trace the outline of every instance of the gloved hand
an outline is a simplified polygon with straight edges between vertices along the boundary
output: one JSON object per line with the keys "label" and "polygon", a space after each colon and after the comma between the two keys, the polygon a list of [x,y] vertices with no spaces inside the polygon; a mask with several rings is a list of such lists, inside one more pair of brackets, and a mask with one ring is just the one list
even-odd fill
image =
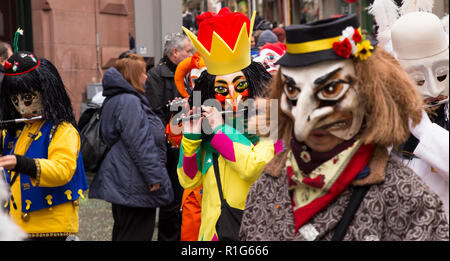
{"label": "gloved hand", "polygon": [[413,136],[419,140],[421,140],[421,138],[431,126],[433,124],[429,118],[427,113],[423,110],[422,111],[422,116],[421,120],[417,125],[413,126],[412,125],[412,121],[410,117],[409,122],[409,127],[411,132]]}

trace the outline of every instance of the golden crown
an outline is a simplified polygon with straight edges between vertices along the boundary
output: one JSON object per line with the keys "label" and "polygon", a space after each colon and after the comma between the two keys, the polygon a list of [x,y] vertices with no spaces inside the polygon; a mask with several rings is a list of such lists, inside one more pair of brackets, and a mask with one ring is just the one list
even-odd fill
{"label": "golden crown", "polygon": [[216,32],[213,32],[210,52],[209,52],[191,31],[184,27],[183,28],[184,31],[190,39],[196,49],[200,54],[204,60],[208,73],[215,75],[225,75],[239,71],[250,65],[251,61],[251,55],[250,51],[251,47],[251,38],[255,16],[255,12],[254,11],[251,20],[249,34],[247,34],[247,24],[243,23],[234,48],[233,51],[230,47]]}

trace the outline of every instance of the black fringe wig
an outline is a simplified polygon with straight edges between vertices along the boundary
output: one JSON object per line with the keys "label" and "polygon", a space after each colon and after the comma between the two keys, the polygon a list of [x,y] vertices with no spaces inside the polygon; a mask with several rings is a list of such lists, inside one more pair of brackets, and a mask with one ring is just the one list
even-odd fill
{"label": "black fringe wig", "polygon": [[[248,98],[265,97],[267,94],[267,89],[272,78],[272,77],[266,70],[263,65],[257,62],[252,61],[250,65],[242,70],[248,84],[249,94]],[[201,91],[201,103],[203,104],[206,100],[211,99],[215,99],[214,83],[216,76],[209,74],[206,69],[198,79],[196,83],[194,91]],[[193,103],[193,95],[191,95],[189,99],[189,104],[192,109]]]}
{"label": "black fringe wig", "polygon": [[[57,125],[64,121],[71,123],[76,126],[75,120],[70,99],[67,93],[63,82],[55,66],[49,61],[43,58],[39,58],[41,64],[34,70],[23,74],[11,76],[5,75],[3,81],[0,91],[0,121],[16,119],[21,117],[11,102],[10,97],[21,93],[40,92],[42,96],[42,100],[44,115],[44,119],[50,121],[52,124]],[[0,128],[15,132],[21,126],[17,124],[9,124],[5,126],[0,126]]]}

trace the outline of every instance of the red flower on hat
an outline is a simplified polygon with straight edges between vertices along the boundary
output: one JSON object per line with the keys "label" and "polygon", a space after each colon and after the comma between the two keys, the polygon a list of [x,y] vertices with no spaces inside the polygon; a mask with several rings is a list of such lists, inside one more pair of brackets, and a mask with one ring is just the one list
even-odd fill
{"label": "red flower on hat", "polygon": [[336,54],[340,56],[345,58],[349,58],[351,56],[352,52],[352,46],[350,40],[347,38],[346,38],[342,41],[340,41],[334,42],[332,46]]}
{"label": "red flower on hat", "polygon": [[12,66],[12,65],[9,61],[5,61],[4,66],[5,69],[7,70],[11,68]]}
{"label": "red flower on hat", "polygon": [[354,30],[354,34],[353,34],[352,38],[355,43],[357,43],[361,42],[362,38],[361,34],[359,33],[358,29],[355,28]]}

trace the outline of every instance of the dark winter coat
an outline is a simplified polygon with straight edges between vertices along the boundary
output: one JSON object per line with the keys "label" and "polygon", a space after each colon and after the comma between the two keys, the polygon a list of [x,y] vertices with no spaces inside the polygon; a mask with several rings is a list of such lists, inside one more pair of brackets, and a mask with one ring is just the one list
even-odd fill
{"label": "dark winter coat", "polygon": [[[153,208],[166,205],[173,200],[173,193],[165,165],[166,157],[166,149],[164,131],[164,127],[160,120],[151,110],[145,96],[136,91],[114,67],[107,70],[103,78],[103,94],[106,98],[103,108],[101,122],[101,134],[105,143],[112,147],[106,156],[90,188],[89,197],[102,199],[112,203],[132,207],[148,207]],[[160,182],[160,190],[150,193],[150,186]]]}
{"label": "dark winter coat", "polygon": [[166,57],[164,57],[157,66],[153,68],[149,71],[147,81],[145,85],[146,91],[146,96],[148,100],[153,111],[158,115],[165,126],[169,122],[171,115],[170,108],[167,106],[168,102],[172,100],[176,97],[181,97],[181,96],[176,87],[174,80],[174,70],[176,66]]}

